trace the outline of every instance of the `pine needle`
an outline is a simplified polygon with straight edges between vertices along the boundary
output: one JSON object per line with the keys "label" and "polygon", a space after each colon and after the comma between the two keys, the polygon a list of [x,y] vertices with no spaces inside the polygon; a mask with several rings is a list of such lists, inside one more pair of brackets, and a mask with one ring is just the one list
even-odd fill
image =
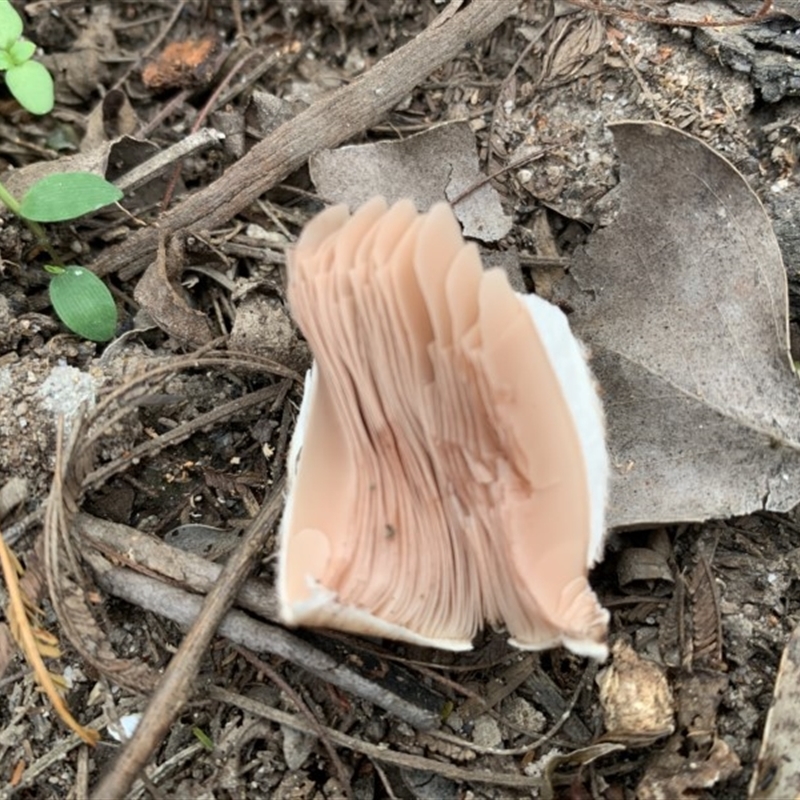
{"label": "pine needle", "polygon": [[22,569],[16,557],[7,546],[0,531],[0,562],[9,597],[9,604],[6,610],[12,634],[32,669],[38,683],[49,699],[61,720],[85,742],[93,747],[99,740],[98,732],[80,725],[71,714],[57,687],[56,682],[63,683],[63,679],[50,673],[43,662],[43,655],[48,656],[59,652],[55,637],[39,628],[33,629],[26,609],[31,607],[30,601],[27,602],[19,586],[19,579]]}

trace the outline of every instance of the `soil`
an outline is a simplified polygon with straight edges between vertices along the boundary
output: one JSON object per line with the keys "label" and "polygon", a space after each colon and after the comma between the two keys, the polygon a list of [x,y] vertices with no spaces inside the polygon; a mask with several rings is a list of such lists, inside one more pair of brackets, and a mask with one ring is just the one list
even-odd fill
{"label": "soil", "polygon": [[[613,668],[633,670],[639,716],[613,718],[624,680],[562,650],[533,655],[513,651],[500,633],[484,632],[471,653],[454,655],[392,643],[303,633],[302,639],[349,664],[377,663],[367,677],[395,679],[397,696],[438,709],[440,730],[422,732],[363,697],[322,680],[289,657],[249,654],[226,638],[215,638],[193,683],[194,691],[128,796],[212,798],[517,798],[747,797],[784,646],[800,615],[800,519],[764,512],[750,517],[649,531],[615,532],[591,581],[612,614]],[[87,662],[47,593],[41,555],[45,504],[56,474],[57,491],[96,517],[135,528],[200,556],[223,562],[280,479],[310,355],[288,317],[283,290],[284,248],[323,204],[302,167],[224,225],[189,232],[170,250],[156,296],[168,296],[169,310],[154,301],[124,268],[106,276],[118,299],[121,335],[107,346],[89,343],[64,330],[48,305],[42,254],[27,229],[8,213],[0,221],[0,486],[24,478],[19,501],[0,508],[4,534],[27,568],[27,591],[43,609],[39,624],[58,637],[63,653],[47,665],[67,681],[66,702],[83,724],[99,726],[102,740],[90,749],[58,719],[3,625],[0,648],[5,700],[0,705],[0,798],[86,798],[122,751],[116,723],[145,709],[147,697]],[[480,157],[515,224],[494,250],[519,252],[527,289],[545,284],[544,256],[557,266],[607,213],[600,200],[618,182],[609,123],[622,119],[661,120],[702,138],[737,167],[768,208],[784,255],[793,303],[800,295],[800,196],[796,168],[800,143],[799,54],[788,46],[800,33],[796,7],[775,5],[773,14],[742,28],[699,29],[632,19],[655,13],[684,20],[691,9],[666,6],[602,13],[559,3],[531,3],[416,86],[378,126],[353,132],[350,143],[405,137],[446,120],[469,119]],[[90,266],[140,227],[157,225],[171,190],[172,204],[212,183],[271,129],[419,35],[446,6],[437,0],[201,0],[88,3],[53,0],[14,4],[56,79],[56,109],[44,117],[31,117],[0,89],[0,172],[102,148],[122,134],[165,150],[206,125],[226,132],[224,144],[199,149],[125,197],[124,207],[48,228],[55,251]],[[75,416],[135,379],[189,351],[187,332],[210,339],[232,333],[229,349],[268,357],[281,367],[187,363],[104,410],[130,409],[97,439],[92,468],[124,460],[128,466],[79,495],[57,482],[58,415],[84,436]],[[117,659],[141,664],[155,678],[165,669],[185,634],[178,624],[97,588],[95,571],[85,565],[86,595]],[[364,743],[364,749],[319,737],[220,698],[219,687]],[[168,447],[134,450],[194,421],[197,430]],[[261,390],[267,400],[235,407],[222,421],[203,416]],[[122,171],[145,157],[117,150],[108,155],[108,169]],[[426,759],[381,761],[367,745]],[[272,581],[272,538],[256,572]],[[716,20],[735,11],[721,3],[704,10]]]}

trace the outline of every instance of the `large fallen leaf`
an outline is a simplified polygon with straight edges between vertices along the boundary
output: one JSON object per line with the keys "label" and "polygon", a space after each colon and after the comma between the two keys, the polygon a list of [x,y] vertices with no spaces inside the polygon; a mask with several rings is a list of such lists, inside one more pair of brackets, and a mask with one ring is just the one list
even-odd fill
{"label": "large fallen leaf", "polygon": [[760,509],[786,510],[800,501],[800,392],[788,352],[788,318],[786,277],[777,241],[761,204],[741,175],[724,159],[692,136],[656,123],[625,123],[612,126],[621,161],[621,181],[615,192],[619,210],[613,223],[592,236],[556,293],[575,310],[570,319],[573,329],[590,347],[593,368],[603,390],[614,473],[609,518],[610,525],[636,525],[737,515]]}
{"label": "large fallen leaf", "polygon": [[503,213],[498,194],[480,171],[474,132],[468,122],[458,121],[439,125],[403,140],[341,147],[334,150],[323,150],[309,160],[310,175],[320,194],[332,203],[346,203],[351,212],[376,195],[384,196],[390,204],[404,198],[411,198],[418,211],[426,211],[437,202],[447,200],[452,204],[465,236],[483,241],[495,241],[509,233],[512,220]]}

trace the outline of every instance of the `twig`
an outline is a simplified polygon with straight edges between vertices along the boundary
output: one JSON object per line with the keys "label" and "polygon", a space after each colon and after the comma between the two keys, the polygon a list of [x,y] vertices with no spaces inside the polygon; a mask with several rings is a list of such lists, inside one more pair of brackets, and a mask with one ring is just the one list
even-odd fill
{"label": "twig", "polygon": [[[453,780],[471,783],[481,783],[518,788],[540,788],[544,786],[544,779],[540,777],[533,777],[486,770],[473,770],[457,767],[452,764],[388,749],[384,746],[371,744],[328,727],[325,732],[335,744],[363,754],[379,762],[392,764],[404,768],[432,772]],[[317,735],[311,725],[298,715],[294,715],[282,712],[267,705],[219,687],[212,686],[208,694],[214,699],[228,703],[257,716],[263,717],[279,724],[294,728],[310,735]]]}
{"label": "twig", "polygon": [[173,145],[157,153],[115,181],[115,185],[124,192],[130,192],[152,179],[178,161],[196,152],[219,144],[224,135],[212,128],[205,128],[191,134]]}
{"label": "twig", "polygon": [[[87,548],[94,548],[112,561],[134,570],[180,586],[198,594],[207,594],[219,578],[222,566],[192,553],[173,547],[154,537],[122,524],[99,519],[85,513],[78,513],[71,524]],[[248,579],[244,583],[236,599],[237,606],[252,612],[267,620],[277,620],[277,604],[272,586],[254,579]]]}
{"label": "twig", "polygon": [[203,602],[202,609],[167,668],[160,683],[152,697],[131,740],[127,743],[113,766],[93,792],[93,800],[124,796],[166,734],[191,695],[194,680],[219,624],[231,606],[242,584],[250,571],[258,553],[263,549],[282,508],[282,483],[274,487],[273,494],[251,526],[245,537],[224,568],[217,583]]}
{"label": "twig", "polygon": [[450,201],[451,206],[456,206],[460,203],[467,197],[480,188],[501,175],[521,167],[527,164],[540,159],[546,155],[551,148],[544,149],[521,157],[500,168],[488,175],[484,176],[461,192],[457,197]]}
{"label": "twig", "polygon": [[[211,112],[216,108],[221,94],[229,85],[232,80],[244,67],[249,61],[259,56],[263,58],[263,54],[257,50],[251,50],[242,57],[228,72],[222,79],[200,111],[193,123],[190,132],[190,136],[196,135],[199,131]],[[182,165],[179,160],[174,167],[164,194],[160,207],[165,210],[170,206],[174,192],[181,174]]]}
{"label": "twig", "polygon": [[158,226],[133,232],[123,243],[110,249],[91,265],[99,276],[118,271],[124,281],[142,272],[154,258],[160,230],[163,236],[192,226],[210,231],[226,222],[265,192],[304,164],[315,151],[336,146],[376,123],[410,91],[438,67],[458,55],[468,42],[481,41],[517,9],[518,0],[474,0],[445,21],[431,25],[410,42],[387,56],[354,82],[326,95],[267,136],[212,184],[186,199],[159,219]]}
{"label": "twig", "polygon": [[287,695],[307,721],[323,744],[335,768],[341,784],[348,800],[354,800],[353,790],[345,767],[327,735],[325,726],[316,718],[311,710],[296,691],[278,672],[248,649],[241,647],[235,647],[236,651],[257,669],[262,672],[283,692]]}
{"label": "twig", "polygon": [[[439,723],[440,713],[422,708],[397,694],[360,675],[333,657],[280,627],[259,621],[241,611],[233,610],[228,612],[220,624],[218,633],[233,642],[256,652],[269,653],[288,660],[321,679],[384,708],[399,718],[419,729],[430,730]],[[191,625],[200,608],[202,598],[144,575],[125,569],[115,568],[110,565],[97,569],[99,555],[87,554],[87,558],[96,566],[98,585],[111,594],[169,619],[183,626]]]}

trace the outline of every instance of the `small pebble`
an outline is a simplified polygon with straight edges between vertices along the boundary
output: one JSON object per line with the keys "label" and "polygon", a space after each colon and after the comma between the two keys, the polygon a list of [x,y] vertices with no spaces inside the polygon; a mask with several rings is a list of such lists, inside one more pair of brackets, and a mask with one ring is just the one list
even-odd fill
{"label": "small pebble", "polygon": [[501,747],[502,742],[502,735],[497,721],[492,717],[488,715],[483,715],[475,720],[472,738],[474,743],[482,747],[493,748]]}

